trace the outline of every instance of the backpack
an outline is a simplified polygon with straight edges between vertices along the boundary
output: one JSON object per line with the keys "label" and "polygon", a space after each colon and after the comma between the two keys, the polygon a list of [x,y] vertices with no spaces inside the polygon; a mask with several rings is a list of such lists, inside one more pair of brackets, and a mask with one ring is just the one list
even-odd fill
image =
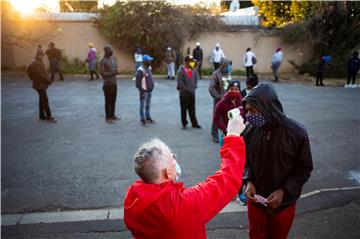
{"label": "backpack", "polygon": [[255,65],[257,62],[257,60],[253,55],[252,59],[252,63]]}

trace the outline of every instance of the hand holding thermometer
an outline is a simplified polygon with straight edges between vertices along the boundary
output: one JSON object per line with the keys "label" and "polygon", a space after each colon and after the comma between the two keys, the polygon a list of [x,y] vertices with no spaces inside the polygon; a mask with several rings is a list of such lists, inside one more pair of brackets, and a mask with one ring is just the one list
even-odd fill
{"label": "hand holding thermometer", "polygon": [[240,115],[240,111],[239,108],[235,108],[229,111],[228,112],[228,119],[231,119],[237,116],[238,115]]}

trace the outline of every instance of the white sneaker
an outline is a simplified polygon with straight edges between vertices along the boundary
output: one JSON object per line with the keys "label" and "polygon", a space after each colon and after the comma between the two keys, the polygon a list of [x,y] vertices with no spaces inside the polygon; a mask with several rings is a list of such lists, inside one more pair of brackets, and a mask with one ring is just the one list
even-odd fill
{"label": "white sneaker", "polygon": [[344,88],[349,88],[350,85],[346,84],[345,83]]}
{"label": "white sneaker", "polygon": [[350,87],[352,88],[356,88],[358,86],[356,84],[352,84]]}
{"label": "white sneaker", "polygon": [[133,76],[132,81],[135,81],[137,79],[134,77]]}

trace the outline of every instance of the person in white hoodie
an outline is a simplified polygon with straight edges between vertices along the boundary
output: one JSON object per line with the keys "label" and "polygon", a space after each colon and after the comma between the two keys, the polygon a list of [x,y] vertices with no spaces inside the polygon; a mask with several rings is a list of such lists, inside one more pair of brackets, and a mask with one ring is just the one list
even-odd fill
{"label": "person in white hoodie", "polygon": [[245,52],[243,63],[244,61],[244,66],[246,69],[246,75],[248,79],[250,76],[250,75],[254,74],[253,67],[256,63],[257,62],[255,53],[251,51],[251,47],[247,48],[246,53]]}
{"label": "person in white hoodie", "polygon": [[222,58],[226,58],[224,54],[224,53],[220,47],[220,44],[218,43],[216,43],[215,48],[213,50],[211,57],[211,61],[214,65],[214,70],[217,70],[219,67],[220,61]]}
{"label": "person in white hoodie", "polygon": [[281,48],[278,48],[272,58],[271,67],[273,72],[274,78],[273,82],[278,82],[278,77],[279,79],[278,73],[281,63],[283,59],[283,55],[282,50]]}

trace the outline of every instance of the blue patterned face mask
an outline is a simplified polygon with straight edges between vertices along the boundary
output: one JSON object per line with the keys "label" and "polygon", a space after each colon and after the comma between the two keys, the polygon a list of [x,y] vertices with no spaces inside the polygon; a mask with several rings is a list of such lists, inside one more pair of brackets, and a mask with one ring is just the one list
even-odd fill
{"label": "blue patterned face mask", "polygon": [[247,112],[246,117],[248,121],[248,122],[256,127],[261,127],[265,125],[266,123],[266,119],[263,115],[259,113],[257,114],[252,114],[248,113]]}

